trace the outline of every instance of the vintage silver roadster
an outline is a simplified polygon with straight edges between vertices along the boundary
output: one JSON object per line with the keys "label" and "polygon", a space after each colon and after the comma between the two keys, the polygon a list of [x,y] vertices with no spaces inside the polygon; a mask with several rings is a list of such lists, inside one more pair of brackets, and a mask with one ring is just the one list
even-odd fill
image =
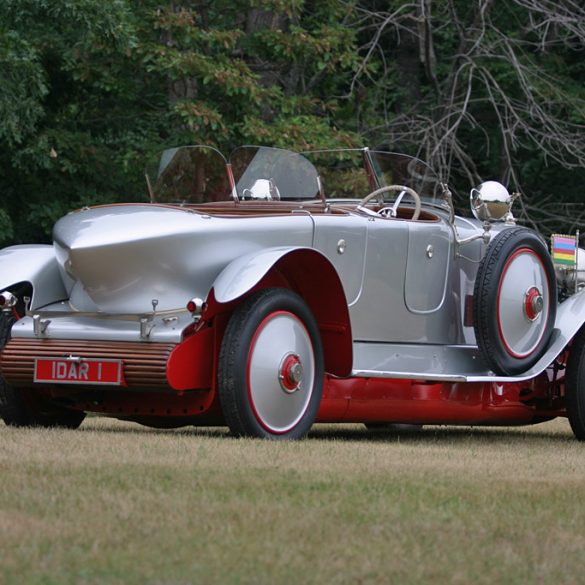
{"label": "vintage silver roadster", "polygon": [[304,436],[315,422],[360,422],[372,427],[400,423],[414,424],[515,425],[535,423],[567,415],[577,439],[585,440],[585,281],[578,237],[558,236],[553,252],[536,232],[517,225],[511,211],[513,197],[500,183],[486,182],[470,193],[474,219],[455,216],[448,187],[422,161],[404,155],[361,149],[299,153],[264,147],[241,147],[232,152],[229,162],[214,148],[195,146],[167,150],[146,176],[150,202],[98,206],[72,211],[55,224],[53,245],[18,245],[0,251],[0,414],[6,424],[78,427],[88,411],[157,427],[227,425],[234,435],[288,440]]}

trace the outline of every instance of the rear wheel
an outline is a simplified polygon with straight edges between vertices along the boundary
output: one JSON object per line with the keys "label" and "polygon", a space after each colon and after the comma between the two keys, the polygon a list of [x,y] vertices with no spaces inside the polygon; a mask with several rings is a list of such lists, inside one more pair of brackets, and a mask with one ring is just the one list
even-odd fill
{"label": "rear wheel", "polygon": [[[34,391],[27,389],[15,389],[0,376],[0,416],[7,425],[16,426],[30,426],[78,428],[86,416],[84,412],[69,410],[42,400]],[[2,311],[0,315],[0,349],[4,347],[10,338],[11,329],[16,319],[12,314]]]}
{"label": "rear wheel", "polygon": [[289,290],[272,288],[259,291],[248,298],[236,309],[229,321],[221,347],[218,372],[218,391],[223,413],[229,427],[234,435],[276,439],[300,439],[307,433],[315,419],[321,398],[324,374],[323,355],[318,327],[309,308],[299,296]]}

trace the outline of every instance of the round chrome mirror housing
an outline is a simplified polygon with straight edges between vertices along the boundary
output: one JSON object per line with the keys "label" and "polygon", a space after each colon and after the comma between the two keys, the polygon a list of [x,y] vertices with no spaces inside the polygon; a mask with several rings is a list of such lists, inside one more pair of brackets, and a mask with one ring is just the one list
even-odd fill
{"label": "round chrome mirror housing", "polygon": [[505,187],[497,181],[487,181],[480,184],[477,188],[473,188],[470,193],[470,203],[471,209],[475,217],[481,221],[499,221],[506,220],[511,211],[513,198]]}

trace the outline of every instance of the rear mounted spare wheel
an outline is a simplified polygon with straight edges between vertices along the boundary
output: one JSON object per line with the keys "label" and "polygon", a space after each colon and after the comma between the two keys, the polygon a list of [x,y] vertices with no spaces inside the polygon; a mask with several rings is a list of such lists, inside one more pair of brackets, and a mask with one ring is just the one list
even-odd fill
{"label": "rear mounted spare wheel", "polygon": [[480,265],[475,283],[473,311],[475,335],[482,356],[488,366],[498,375],[515,375],[524,372],[536,363],[545,352],[553,330],[556,314],[556,278],[553,264],[545,244],[537,234],[525,228],[509,228],[494,236]]}

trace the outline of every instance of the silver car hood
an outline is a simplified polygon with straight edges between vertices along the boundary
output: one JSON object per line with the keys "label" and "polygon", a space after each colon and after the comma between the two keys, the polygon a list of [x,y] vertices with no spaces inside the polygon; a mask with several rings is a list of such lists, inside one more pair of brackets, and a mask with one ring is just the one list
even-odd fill
{"label": "silver car hood", "polygon": [[53,234],[55,253],[64,282],[69,292],[72,307],[80,311],[99,311],[116,314],[127,313],[138,314],[152,311],[152,301],[156,299],[159,312],[184,308],[188,300],[196,296],[206,298],[215,278],[228,263],[238,256],[274,245],[310,245],[312,236],[312,223],[308,217],[252,217],[238,218],[214,217],[185,209],[151,205],[128,204],[98,207],[72,212],[58,221]]}

